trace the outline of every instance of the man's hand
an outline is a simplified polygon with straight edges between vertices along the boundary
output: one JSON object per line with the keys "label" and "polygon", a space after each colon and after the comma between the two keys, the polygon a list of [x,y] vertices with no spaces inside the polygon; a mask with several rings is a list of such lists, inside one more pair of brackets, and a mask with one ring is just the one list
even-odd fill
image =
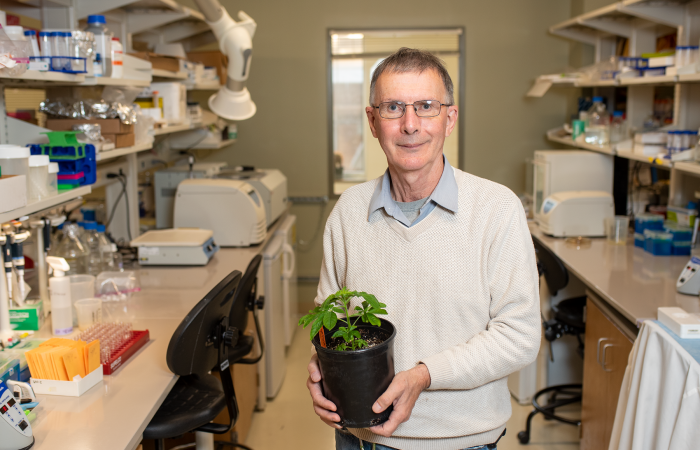
{"label": "man's hand", "polygon": [[387,409],[393,403],[394,408],[388,420],[382,424],[377,426],[371,427],[370,431],[381,436],[390,437],[401,423],[406,422],[410,417],[413,407],[421,392],[429,387],[431,381],[429,372],[427,368],[424,364],[420,364],[409,370],[398,373],[394,378],[384,394],[376,401],[372,408],[375,413],[379,413]]}
{"label": "man's hand", "polygon": [[324,397],[321,388],[321,374],[318,362],[318,356],[314,353],[308,365],[309,378],[307,380],[307,387],[312,398],[315,412],[326,424],[336,429],[343,428],[337,423],[340,419],[339,415],[333,412],[337,409],[333,402]]}

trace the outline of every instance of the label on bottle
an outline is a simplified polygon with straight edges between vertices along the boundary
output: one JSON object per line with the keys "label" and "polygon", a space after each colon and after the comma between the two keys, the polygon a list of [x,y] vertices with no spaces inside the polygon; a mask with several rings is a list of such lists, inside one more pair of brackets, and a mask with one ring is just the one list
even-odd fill
{"label": "label on bottle", "polygon": [[115,66],[122,66],[123,64],[123,53],[124,52],[115,50],[113,53],[112,65]]}

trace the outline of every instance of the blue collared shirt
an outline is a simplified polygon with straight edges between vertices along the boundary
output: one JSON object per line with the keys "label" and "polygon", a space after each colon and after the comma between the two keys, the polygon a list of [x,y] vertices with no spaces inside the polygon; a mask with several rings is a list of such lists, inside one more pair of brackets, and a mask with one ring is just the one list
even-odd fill
{"label": "blue collared shirt", "polygon": [[458,187],[454,175],[454,171],[444,155],[443,156],[444,166],[442,175],[437,185],[421,209],[418,217],[411,224],[393,198],[391,194],[391,180],[388,168],[377,185],[372,196],[369,207],[368,220],[374,212],[383,207],[386,213],[407,227],[415,225],[426,217],[438,206],[455,213],[457,212],[458,202]]}

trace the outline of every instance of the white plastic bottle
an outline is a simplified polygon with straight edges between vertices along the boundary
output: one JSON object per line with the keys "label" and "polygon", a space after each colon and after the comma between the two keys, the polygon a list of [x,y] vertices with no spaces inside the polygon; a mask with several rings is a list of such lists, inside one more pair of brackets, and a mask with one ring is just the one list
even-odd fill
{"label": "white plastic bottle", "polygon": [[50,298],[52,310],[52,327],[54,335],[66,335],[72,333],[73,329],[73,319],[72,317],[73,311],[71,294],[70,279],[64,275],[71,268],[64,258],[48,256],[46,259],[48,264],[53,270],[53,277],[49,279]]}
{"label": "white plastic bottle", "polygon": [[603,98],[598,96],[593,97],[593,105],[588,111],[588,119],[585,130],[585,142],[589,144],[600,145],[608,145],[610,142],[610,116],[603,102]]}
{"label": "white plastic bottle", "polygon": [[112,68],[111,51],[111,43],[112,33],[107,29],[104,15],[90,15],[87,20],[88,26],[85,30],[94,34],[95,42],[95,48],[94,73],[96,77],[111,77]]}
{"label": "white plastic bottle", "polygon": [[112,71],[111,78],[123,78],[123,47],[118,38],[113,36],[111,44],[112,46]]}

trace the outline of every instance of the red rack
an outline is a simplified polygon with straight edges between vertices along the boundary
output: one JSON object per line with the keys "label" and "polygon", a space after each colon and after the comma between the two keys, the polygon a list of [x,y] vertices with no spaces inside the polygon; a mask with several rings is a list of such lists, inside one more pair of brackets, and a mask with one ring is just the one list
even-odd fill
{"label": "red rack", "polygon": [[132,356],[149,341],[149,330],[140,331],[136,331],[132,331],[132,338],[123,345],[119,349],[115,354],[111,356],[110,360],[103,364],[103,375],[109,375],[113,373],[120,367]]}

